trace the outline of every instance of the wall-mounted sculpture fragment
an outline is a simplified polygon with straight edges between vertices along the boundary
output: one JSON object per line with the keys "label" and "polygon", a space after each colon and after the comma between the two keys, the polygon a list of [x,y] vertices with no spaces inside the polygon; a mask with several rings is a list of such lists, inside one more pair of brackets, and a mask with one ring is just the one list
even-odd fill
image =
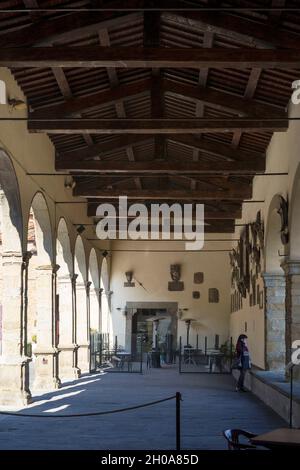
{"label": "wall-mounted sculpture fragment", "polygon": [[170,267],[170,273],[172,281],[171,280],[168,284],[168,290],[171,291],[183,291],[184,289],[184,284],[181,280],[180,282],[181,274],[181,266],[178,264],[172,264]]}
{"label": "wall-mounted sculpture fragment", "polygon": [[218,303],[219,301],[219,290],[216,288],[209,288],[208,295],[209,299],[209,303]]}

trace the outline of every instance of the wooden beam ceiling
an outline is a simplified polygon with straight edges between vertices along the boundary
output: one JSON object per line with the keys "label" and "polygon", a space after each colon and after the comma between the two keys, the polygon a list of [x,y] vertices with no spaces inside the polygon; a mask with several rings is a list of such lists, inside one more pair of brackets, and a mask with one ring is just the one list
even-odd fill
{"label": "wooden beam ceiling", "polygon": [[265,163],[264,159],[258,158],[254,158],[250,160],[229,162],[227,161],[216,161],[212,162],[206,161],[184,161],[186,160],[174,161],[173,159],[161,161],[157,159],[150,161],[132,161],[128,162],[124,161],[74,161],[70,160],[66,161],[56,161],[56,170],[83,171],[93,171],[105,174],[114,175],[134,174],[142,176],[150,175],[173,174],[190,174],[236,174],[253,174],[264,172],[265,168]]}
{"label": "wooden beam ceiling", "polygon": [[250,185],[240,186],[234,189],[214,190],[180,190],[168,189],[162,190],[154,188],[154,189],[137,190],[127,189],[107,190],[91,187],[90,183],[78,183],[73,190],[73,195],[76,196],[89,197],[103,199],[117,199],[122,195],[127,196],[129,200],[133,200],[137,199],[144,200],[174,200],[178,201],[195,200],[216,200],[220,199],[229,200],[241,200],[251,198],[252,194],[252,189]]}
{"label": "wooden beam ceiling", "polygon": [[288,127],[288,119],[253,119],[247,118],[235,119],[231,118],[217,119],[192,118],[182,119],[87,119],[83,118],[77,120],[73,119],[55,120],[28,120],[28,128],[29,132],[46,132],[49,134],[77,134],[81,133],[96,134],[136,134],[140,133],[147,134],[190,134],[224,132],[233,132],[240,129],[244,132],[252,132],[264,130],[268,131],[285,132]]}
{"label": "wooden beam ceiling", "polygon": [[246,99],[230,94],[211,89],[196,87],[192,85],[179,83],[162,77],[158,74],[148,79],[142,80],[132,83],[116,86],[111,89],[81,97],[68,99],[68,102],[44,107],[29,113],[31,119],[58,119],[91,109],[101,106],[106,106],[112,104],[120,100],[128,100],[133,97],[151,92],[151,114],[153,118],[163,117],[163,94],[168,92],[192,101],[200,101],[204,103],[212,105],[216,109],[235,112],[240,116],[275,117],[282,118],[286,117],[285,111],[273,105],[260,103],[254,100]]}
{"label": "wooden beam ceiling", "polygon": [[[124,149],[129,145],[135,145],[140,143],[149,141],[153,137],[150,135],[128,135],[115,136],[113,141],[94,144],[93,146],[58,154],[56,158],[56,170],[71,169],[73,164],[75,170],[77,163],[84,163],[84,160],[96,158],[100,156],[103,157],[106,153],[117,151]],[[178,143],[182,145],[202,151],[207,154],[219,157],[224,161],[257,161],[258,164],[265,161],[265,154],[261,154],[257,152],[246,151],[232,148],[229,145],[197,139],[195,135],[172,135],[168,136],[168,140]],[[162,159],[161,155],[156,155],[156,159]]]}
{"label": "wooden beam ceiling", "polygon": [[299,68],[300,64],[299,50],[291,49],[267,49],[245,48],[165,48],[111,47],[83,46],[79,47],[55,47],[38,47],[32,48],[28,47],[8,48],[0,48],[0,66],[7,67],[84,67],[93,68],[97,67],[134,68],[160,68],[165,67],[198,69],[203,67],[226,68],[250,68],[254,67],[265,68]]}

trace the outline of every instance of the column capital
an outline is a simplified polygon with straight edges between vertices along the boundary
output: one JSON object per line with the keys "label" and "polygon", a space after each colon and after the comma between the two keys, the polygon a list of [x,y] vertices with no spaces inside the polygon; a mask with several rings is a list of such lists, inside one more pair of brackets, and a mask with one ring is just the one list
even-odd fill
{"label": "column capital", "polygon": [[86,281],[85,286],[87,294],[88,296],[90,293],[90,287],[92,283],[91,281]]}
{"label": "column capital", "polygon": [[280,274],[281,273],[263,273],[261,274],[264,281],[265,287],[285,287],[286,282],[286,278],[284,273]]}
{"label": "column capital", "polygon": [[26,251],[25,253],[24,251],[22,258],[23,263],[23,267],[25,270],[28,266],[30,260],[32,256],[32,252],[30,251]]}
{"label": "column capital", "polygon": [[281,264],[281,266],[284,271],[286,275],[300,275],[300,260],[284,260]]}
{"label": "column capital", "polygon": [[76,281],[78,277],[78,274],[74,273],[73,275],[70,275],[72,285],[74,286],[76,285]]}

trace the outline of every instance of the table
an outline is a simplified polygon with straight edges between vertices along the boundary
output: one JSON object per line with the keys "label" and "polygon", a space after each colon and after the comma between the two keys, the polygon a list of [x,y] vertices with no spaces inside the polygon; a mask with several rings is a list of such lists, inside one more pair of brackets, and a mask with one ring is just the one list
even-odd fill
{"label": "table", "polygon": [[196,365],[195,363],[194,356],[197,351],[197,349],[193,348],[184,348],[184,364],[191,364]]}
{"label": "table", "polygon": [[129,360],[131,357],[131,353],[129,352],[122,351],[118,351],[113,355],[116,357],[121,360],[119,364],[116,364],[116,367],[123,368],[125,362]]}
{"label": "table", "polygon": [[257,445],[261,445],[268,448],[272,449],[287,448],[295,448],[300,447],[300,429],[282,428],[277,429],[255,437],[250,439],[253,444]]}

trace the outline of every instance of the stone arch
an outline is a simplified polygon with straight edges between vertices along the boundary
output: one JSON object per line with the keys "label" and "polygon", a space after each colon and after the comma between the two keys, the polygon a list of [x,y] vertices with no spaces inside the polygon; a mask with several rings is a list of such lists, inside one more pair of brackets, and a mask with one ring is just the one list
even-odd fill
{"label": "stone arch", "polygon": [[1,225],[2,247],[2,252],[17,252],[22,253],[23,239],[23,221],[21,203],[19,187],[17,177],[11,160],[7,153],[0,149],[0,183],[1,205]]}
{"label": "stone arch", "polygon": [[57,355],[55,348],[55,313],[53,277],[53,269],[54,255],[52,231],[50,215],[47,203],[44,196],[41,192],[37,192],[33,197],[27,219],[27,253],[32,255],[28,264],[28,289],[27,330],[28,342],[31,343],[32,351],[32,361],[30,364],[30,372],[34,379],[32,386],[35,389],[50,389],[59,387],[60,383],[58,378]]}
{"label": "stone arch", "polygon": [[89,306],[87,296],[87,267],[85,250],[82,238],[79,234],[75,240],[74,261],[74,272],[76,277],[76,342],[78,346],[78,366],[82,372],[89,372]]}
{"label": "stone arch", "polygon": [[90,252],[89,259],[89,281],[91,282],[90,289],[90,327],[92,331],[96,331],[100,332],[101,330],[100,302],[99,299],[100,299],[99,284],[100,283],[98,261],[96,252],[93,247]]}
{"label": "stone arch", "polygon": [[102,328],[102,332],[109,334],[109,340],[112,344],[113,338],[112,339],[113,332],[113,328],[111,314],[110,302],[109,281],[108,267],[107,258],[103,257],[101,268],[100,280],[101,298],[101,306]]}
{"label": "stone arch", "polygon": [[[300,278],[300,165],[299,163],[295,174],[293,184],[290,202],[289,213],[289,233],[290,237],[289,244],[289,258],[285,259],[283,266],[286,276],[286,361],[288,364],[291,360],[291,356],[293,351],[293,342],[299,339],[300,331],[299,302]],[[300,372],[298,368],[295,368],[294,374],[294,378],[300,379]]]}
{"label": "stone arch", "polygon": [[57,229],[56,256],[57,263],[59,267],[57,277],[56,315],[59,326],[58,342],[59,354],[59,369],[60,377],[64,379],[74,378],[79,376],[79,372],[77,366],[77,356],[76,333],[75,324],[76,326],[76,308],[73,260],[71,249],[70,238],[68,228],[65,219],[61,217]]}
{"label": "stone arch", "polygon": [[69,232],[65,219],[62,217],[59,221],[57,229],[56,252],[56,263],[60,266],[59,271],[59,276],[66,275],[73,275],[73,260],[72,256],[70,239]]}
{"label": "stone arch", "polygon": [[37,192],[34,196],[31,203],[30,208],[29,214],[27,218],[27,231],[28,233],[30,213],[33,215],[33,219],[35,235],[35,239],[37,254],[41,262],[42,263],[49,264],[53,263],[54,257],[53,240],[52,233],[52,229],[49,210],[46,200],[44,196],[41,192]]}
{"label": "stone arch", "polygon": [[0,326],[1,338],[1,353],[2,359],[0,365],[0,403],[24,406],[30,399],[28,361],[25,357],[26,351],[26,337],[24,333],[26,329],[24,318],[24,294],[22,249],[23,245],[23,222],[20,192],[17,177],[11,159],[5,151],[0,148],[0,193],[1,253],[1,268],[5,274],[2,281],[1,306],[1,322]]}
{"label": "stone arch", "polygon": [[286,245],[283,245],[281,238],[281,218],[278,212],[281,204],[281,195],[276,194],[271,201],[269,208],[266,227],[265,244],[265,271],[263,275],[265,288],[265,360],[266,368],[270,370],[281,370],[285,367],[286,347],[286,310],[285,306],[286,294],[286,281],[284,271],[281,265],[283,259],[282,255],[286,254]]}

